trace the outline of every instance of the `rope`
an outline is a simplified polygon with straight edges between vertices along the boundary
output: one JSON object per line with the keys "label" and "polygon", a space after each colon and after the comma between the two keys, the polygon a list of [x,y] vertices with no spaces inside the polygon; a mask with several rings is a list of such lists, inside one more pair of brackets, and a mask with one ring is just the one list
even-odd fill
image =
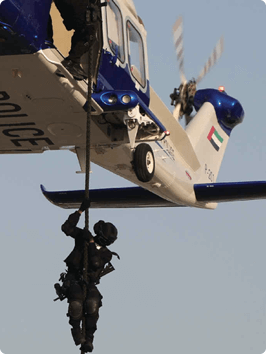
{"label": "rope", "polygon": [[[86,137],[86,167],[85,174],[86,172],[85,179],[85,199],[89,199],[89,192],[90,170],[90,139],[91,131],[90,133],[91,127],[91,102],[92,80],[92,64],[93,44],[90,42],[88,53],[88,81],[87,110],[87,114]],[[83,276],[84,282],[83,289],[83,299],[85,302],[87,293],[88,273],[88,244],[85,240],[84,245],[84,253]],[[89,231],[89,207],[85,211],[85,230]],[[82,332],[85,339],[86,331],[85,316],[83,314],[82,321]],[[84,351],[81,351],[81,354],[84,354]]]}
{"label": "rope", "polygon": [[[85,199],[89,199],[89,191],[90,169],[90,141],[91,119],[91,98],[92,76],[92,62],[93,46],[90,46],[88,53],[88,90],[87,103],[88,101],[87,110],[87,115],[86,138],[86,165],[85,174],[86,172],[85,179]],[[85,254],[87,251],[87,242],[85,242],[84,256],[84,273],[83,275],[86,282],[87,278],[87,273],[86,271],[88,267],[88,257],[85,256]],[[86,209],[85,210],[85,230],[89,230],[89,208],[88,208]]]}
{"label": "rope", "polygon": [[[90,140],[91,118],[91,101],[92,73],[92,62],[93,46],[91,45],[88,52],[88,95],[87,99],[88,103],[87,116],[87,125],[86,132],[87,130],[86,145],[86,168],[85,187],[85,198],[89,200],[89,190],[90,168]],[[88,207],[85,211],[85,229],[88,230],[89,228],[89,209]]]}
{"label": "rope", "polygon": [[[99,20],[101,24],[101,0],[88,0],[88,11],[86,15],[87,21],[87,25],[89,28],[89,36],[87,44],[89,46],[88,53],[88,73],[87,71],[88,80],[87,110],[86,142],[86,159],[85,192],[85,199],[89,200],[89,190],[90,168],[90,148],[91,126],[91,102],[92,96],[93,56],[93,49],[94,45],[97,40],[97,23]],[[83,276],[84,281],[83,290],[83,297],[84,301],[86,300],[88,279],[88,244],[85,240],[84,245],[84,253]],[[89,208],[85,208],[85,231],[89,231]],[[83,314],[82,323],[82,329],[83,337],[86,338],[86,331],[85,314]],[[83,349],[80,354],[84,354]]]}

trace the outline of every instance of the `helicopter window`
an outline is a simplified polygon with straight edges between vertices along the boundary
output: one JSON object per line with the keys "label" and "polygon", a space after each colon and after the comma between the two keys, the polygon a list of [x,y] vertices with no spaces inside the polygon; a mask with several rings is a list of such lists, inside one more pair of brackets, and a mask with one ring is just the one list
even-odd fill
{"label": "helicopter window", "polygon": [[139,83],[144,87],[145,85],[145,74],[144,55],[143,42],[141,37],[139,33],[132,24],[128,21],[127,24],[127,30],[129,45],[129,59],[130,69],[132,74]]}
{"label": "helicopter window", "polygon": [[112,1],[108,1],[107,4],[107,24],[108,40],[110,48],[114,55],[117,55],[118,59],[119,58],[123,63],[125,59],[124,48],[123,33],[122,16],[120,10],[116,4]]}

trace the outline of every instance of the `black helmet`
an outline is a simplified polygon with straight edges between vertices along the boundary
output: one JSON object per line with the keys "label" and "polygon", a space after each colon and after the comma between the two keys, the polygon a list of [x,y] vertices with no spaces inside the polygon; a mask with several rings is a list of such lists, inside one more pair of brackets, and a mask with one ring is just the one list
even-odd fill
{"label": "black helmet", "polygon": [[96,243],[97,243],[101,246],[106,246],[110,245],[117,240],[117,232],[118,234],[116,227],[111,223],[100,220],[94,226],[94,231],[96,235],[95,238]]}

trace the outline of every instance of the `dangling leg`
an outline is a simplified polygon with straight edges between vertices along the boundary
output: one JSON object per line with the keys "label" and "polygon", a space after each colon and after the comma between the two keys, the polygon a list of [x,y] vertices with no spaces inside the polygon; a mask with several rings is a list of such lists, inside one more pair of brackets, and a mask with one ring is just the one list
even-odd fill
{"label": "dangling leg", "polygon": [[69,322],[69,323],[72,327],[71,331],[73,339],[75,343],[75,345],[80,345],[82,342],[82,332],[80,326],[81,321],[82,317],[82,308],[83,310],[82,302],[79,300],[71,300],[69,303],[68,316],[70,317]]}
{"label": "dangling leg", "polygon": [[88,41],[88,32],[86,26],[86,18],[87,2],[83,0],[82,1],[74,0],[69,0],[72,10],[72,17],[73,27],[75,30],[71,40],[71,48],[68,56],[62,63],[71,74],[78,80],[87,79],[87,74],[83,70],[80,65],[80,60],[83,54],[84,54],[88,51],[88,47],[86,44]]}
{"label": "dangling leg", "polygon": [[67,316],[71,319],[69,319],[69,323],[72,327],[71,331],[73,339],[76,345],[82,344],[84,341],[80,325],[81,323],[83,312],[83,294],[81,286],[77,283],[73,283],[70,287],[68,291],[68,299],[69,305],[68,312]]}
{"label": "dangling leg", "polygon": [[94,333],[97,329],[97,325],[96,325],[99,318],[99,309],[102,305],[102,296],[95,285],[93,284],[92,284],[88,287],[86,300],[84,305],[85,307],[85,327],[86,331],[85,336],[85,343],[81,346],[81,350],[85,352],[92,352],[93,348],[93,344]]}

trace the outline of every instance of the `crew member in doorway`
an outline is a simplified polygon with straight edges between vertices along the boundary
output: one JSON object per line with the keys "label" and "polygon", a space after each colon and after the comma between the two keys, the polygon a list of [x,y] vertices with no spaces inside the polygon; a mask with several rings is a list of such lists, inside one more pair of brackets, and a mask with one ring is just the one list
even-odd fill
{"label": "crew member in doorway", "polygon": [[[97,0],[90,0],[91,5],[88,10],[88,0],[54,0],[54,3],[61,15],[65,26],[68,31],[74,30],[71,42],[71,48],[68,56],[62,63],[65,67],[77,80],[81,80],[87,78],[87,75],[81,67],[80,62],[81,57],[89,50],[91,36],[95,34],[95,28],[92,24],[93,20],[95,23],[100,17],[100,11],[95,4]],[[51,40],[53,33],[51,22],[51,16],[48,23],[48,39]]]}
{"label": "crew member in doorway", "polygon": [[[86,209],[83,202],[80,209],[69,216],[67,220],[62,226],[62,231],[67,235],[75,239],[75,245],[73,250],[65,260],[67,267],[67,273],[62,273],[60,279],[63,283],[61,287],[59,283],[55,284],[55,289],[60,300],[67,298],[69,304],[68,311],[69,323],[72,327],[71,331],[73,339],[76,345],[81,345],[80,349],[85,352],[92,352],[94,333],[97,329],[96,325],[99,317],[99,309],[102,305],[102,296],[96,286],[99,282],[101,277],[115,269],[110,262],[113,254],[120,258],[115,252],[111,252],[107,247],[113,243],[117,238],[117,229],[112,223],[106,222],[101,220],[94,225],[95,236],[85,229],[81,229],[76,226],[80,218],[81,213]],[[83,259],[84,249],[84,241],[88,243],[88,278],[87,282],[83,279],[84,257]],[[85,318],[85,338],[82,333],[81,326],[81,322],[83,315]],[[83,288],[85,283],[86,285],[86,297],[84,300],[84,295]]]}

